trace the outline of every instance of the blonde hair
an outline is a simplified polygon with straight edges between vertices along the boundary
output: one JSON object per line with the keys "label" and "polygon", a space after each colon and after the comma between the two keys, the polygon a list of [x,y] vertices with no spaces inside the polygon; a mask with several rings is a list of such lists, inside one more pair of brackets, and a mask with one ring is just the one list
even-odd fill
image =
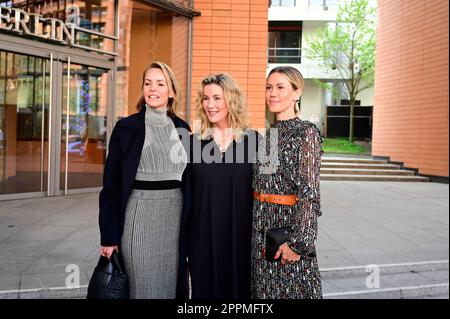
{"label": "blonde hair", "polygon": [[[143,88],[145,81],[145,76],[148,70],[153,69],[160,69],[164,76],[168,86],[169,90],[169,98],[167,108],[167,113],[172,117],[176,116],[181,117],[181,91],[179,85],[171,68],[166,64],[162,62],[158,61],[154,61],[144,70],[142,78],[142,84],[141,89]],[[145,100],[142,90],[141,96],[138,101],[136,107],[140,111],[145,105]]]}
{"label": "blonde hair", "polygon": [[223,73],[211,74],[204,78],[198,86],[197,91],[197,95],[195,103],[197,119],[199,119],[201,123],[200,128],[197,128],[198,133],[200,133],[202,139],[212,138],[211,133],[213,125],[209,120],[203,107],[204,88],[208,85],[215,84],[221,87],[224,93],[224,97],[228,111],[228,123],[231,129],[233,129],[235,139],[239,140],[245,130],[249,128],[248,114],[246,100],[243,92],[235,80],[230,75]]}
{"label": "blonde hair", "polygon": [[[289,81],[293,89],[296,90],[300,89],[303,93],[304,83],[304,79],[300,71],[293,67],[289,66],[279,66],[271,70],[267,77],[268,79],[271,74],[275,73],[279,73],[285,76]],[[300,98],[295,105],[295,112],[297,115],[300,111]]]}

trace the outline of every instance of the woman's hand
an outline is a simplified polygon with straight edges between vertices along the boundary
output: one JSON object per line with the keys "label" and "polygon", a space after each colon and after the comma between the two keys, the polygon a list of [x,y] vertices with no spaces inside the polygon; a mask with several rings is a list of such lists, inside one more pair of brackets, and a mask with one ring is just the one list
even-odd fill
{"label": "woman's hand", "polygon": [[109,259],[115,249],[118,253],[118,246],[100,246],[100,252],[101,256],[107,257]]}
{"label": "woman's hand", "polygon": [[293,263],[299,261],[300,259],[300,255],[296,253],[289,247],[287,243],[283,243],[279,248],[275,255],[274,259],[278,259],[281,254],[281,264],[289,263]]}

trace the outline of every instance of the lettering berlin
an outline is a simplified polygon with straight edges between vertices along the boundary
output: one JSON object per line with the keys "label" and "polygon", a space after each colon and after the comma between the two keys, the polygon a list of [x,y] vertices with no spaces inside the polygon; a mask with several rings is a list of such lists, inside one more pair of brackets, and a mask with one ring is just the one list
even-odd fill
{"label": "lettering berlin", "polygon": [[35,13],[28,13],[20,9],[10,7],[0,6],[0,30],[6,30],[16,32],[22,34],[30,35],[45,39],[61,42],[67,44],[74,44],[74,30],[75,24],[67,23],[67,24],[60,20],[55,18],[47,18]]}

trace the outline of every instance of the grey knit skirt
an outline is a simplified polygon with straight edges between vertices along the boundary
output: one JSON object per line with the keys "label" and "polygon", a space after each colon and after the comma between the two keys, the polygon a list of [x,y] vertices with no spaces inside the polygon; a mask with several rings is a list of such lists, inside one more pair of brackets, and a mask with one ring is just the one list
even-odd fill
{"label": "grey knit skirt", "polygon": [[130,298],[135,299],[174,299],[176,295],[176,286],[178,267],[178,243],[182,204],[182,194],[180,189],[173,189],[169,190],[132,190],[126,209],[124,232],[122,238],[122,252],[130,283]]}

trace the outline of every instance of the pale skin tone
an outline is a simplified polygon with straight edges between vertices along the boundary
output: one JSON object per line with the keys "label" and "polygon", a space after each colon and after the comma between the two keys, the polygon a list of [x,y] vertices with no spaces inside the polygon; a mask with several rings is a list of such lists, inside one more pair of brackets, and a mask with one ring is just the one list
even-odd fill
{"label": "pale skin tone", "polygon": [[171,97],[168,85],[163,73],[162,70],[155,68],[150,68],[146,73],[143,86],[143,94],[145,101],[148,106],[158,110],[163,110],[167,108],[168,102],[169,97]]}
{"label": "pale skin tone", "polygon": [[214,139],[219,146],[221,151],[224,152],[233,140],[233,134],[230,134],[231,131],[226,129],[229,127],[229,118],[228,120],[229,113],[227,104],[224,95],[223,89],[220,85],[214,84],[205,85],[203,92],[203,108],[206,114],[214,129],[213,136],[214,134]]}
{"label": "pale skin tone", "polygon": [[[153,108],[157,110],[163,110],[167,108],[168,102],[169,97],[171,97],[168,85],[163,73],[160,69],[156,68],[151,68],[146,72],[144,82],[142,89],[142,93],[144,97],[145,102],[148,106]],[[114,250],[118,251],[118,246],[116,245],[114,246],[100,246],[100,254],[105,257],[110,258],[110,257]]]}
{"label": "pale skin tone", "polygon": [[[277,120],[288,120],[297,117],[295,110],[295,103],[300,97],[302,93],[301,89],[294,89],[288,78],[281,73],[275,72],[268,77],[266,84],[266,102],[271,112],[275,114]],[[294,263],[300,260],[300,256],[289,247],[287,243],[283,243],[279,248],[274,258],[277,259],[281,256],[281,264],[290,263]]]}
{"label": "pale skin tone", "polygon": [[291,84],[287,77],[280,73],[276,72],[270,75],[267,80],[266,85],[266,102],[269,108],[270,112],[274,113],[277,120],[288,120],[298,116],[295,114],[295,103],[300,97],[302,93],[301,89],[294,89]]}

